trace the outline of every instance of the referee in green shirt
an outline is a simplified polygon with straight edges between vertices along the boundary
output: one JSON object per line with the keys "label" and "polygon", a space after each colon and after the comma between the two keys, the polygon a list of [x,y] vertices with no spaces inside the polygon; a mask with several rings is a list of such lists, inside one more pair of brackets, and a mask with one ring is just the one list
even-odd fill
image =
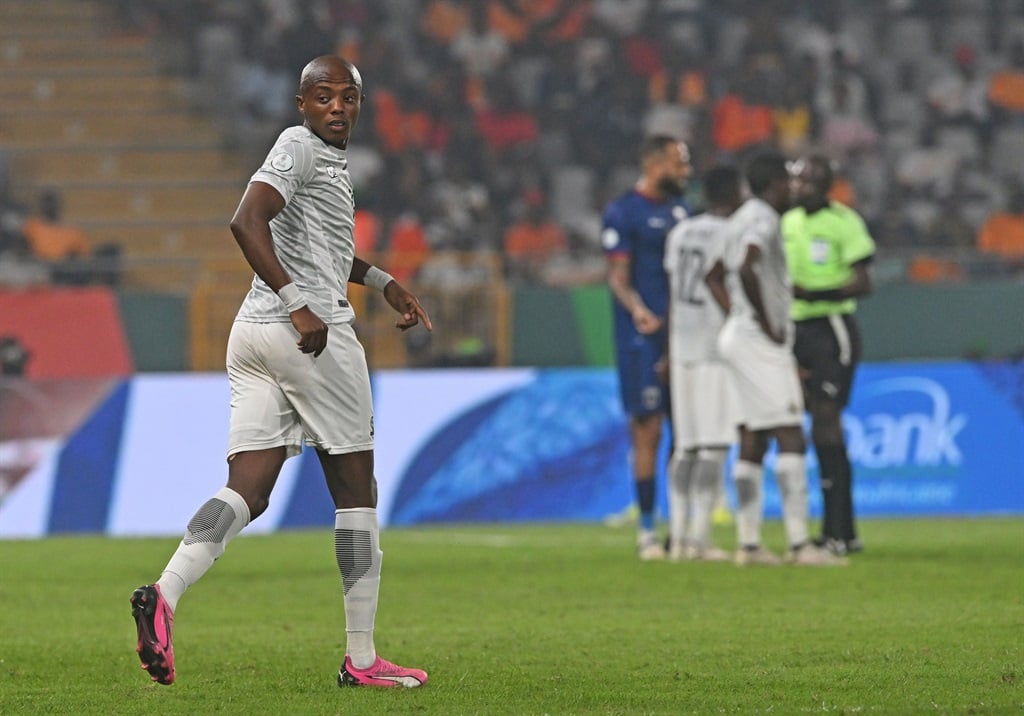
{"label": "referee in green shirt", "polygon": [[856,299],[871,292],[870,266],[876,247],[861,217],[852,209],[828,198],[835,174],[832,162],[824,156],[814,155],[797,161],[792,167],[794,207],[784,214],[781,225],[788,267],[794,286],[794,299],[791,310],[796,327],[794,351],[800,370],[812,426],[811,435],[820,466],[820,481],[824,505],[822,533],[817,542],[837,554],[856,552],[862,548],[856,532],[852,494],[852,472],[841,423],[841,412],[848,402],[855,370],[861,354],[861,338],[855,318]]}

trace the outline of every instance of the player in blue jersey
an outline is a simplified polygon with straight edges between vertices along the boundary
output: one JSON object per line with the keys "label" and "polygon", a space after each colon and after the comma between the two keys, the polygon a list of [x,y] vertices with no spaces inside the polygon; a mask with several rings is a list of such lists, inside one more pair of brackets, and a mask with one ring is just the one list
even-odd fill
{"label": "player in blue jersey", "polygon": [[602,241],[608,262],[608,283],[613,296],[615,346],[623,406],[629,418],[632,449],[632,467],[639,512],[638,556],[645,560],[665,558],[665,551],[655,532],[655,478],[658,449],[668,405],[667,387],[658,374],[657,366],[666,349],[665,321],[669,288],[663,264],[667,233],[689,214],[683,196],[691,170],[689,150],[685,143],[666,135],[655,135],[643,140],[640,150],[641,175],[634,188],[609,204],[603,216]]}

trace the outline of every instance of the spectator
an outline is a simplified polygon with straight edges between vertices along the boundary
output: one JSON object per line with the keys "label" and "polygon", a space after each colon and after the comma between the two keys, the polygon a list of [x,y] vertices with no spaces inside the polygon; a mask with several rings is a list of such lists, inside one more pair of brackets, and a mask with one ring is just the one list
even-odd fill
{"label": "spectator", "polygon": [[1007,63],[1005,67],[993,73],[988,84],[988,100],[996,111],[1000,121],[1012,117],[1021,117],[1024,113],[1024,37],[1016,37],[1010,47]]}
{"label": "spectator", "polygon": [[466,28],[469,22],[469,12],[465,2],[449,0],[430,0],[422,15],[421,26],[423,32],[437,44],[446,46],[453,42]]}
{"label": "spectator", "polygon": [[544,195],[538,188],[530,188],[524,192],[522,199],[522,216],[506,229],[503,242],[506,264],[506,275],[515,280],[527,283],[540,282],[548,264],[557,257],[566,253],[568,249],[566,234],[563,228],[551,218]]}
{"label": "spectator", "polygon": [[63,221],[61,196],[56,190],[45,190],[40,197],[38,212],[25,219],[22,229],[34,256],[50,267],[54,282],[66,284],[83,284],[93,282],[116,283],[119,271],[120,247],[112,244],[105,244],[94,251],[85,233],[80,227]]}
{"label": "spectator", "polygon": [[399,216],[393,223],[389,232],[388,247],[388,264],[391,268],[391,273],[400,283],[412,282],[431,252],[422,222],[416,213],[408,212]]}
{"label": "spectator", "polygon": [[722,96],[715,102],[712,110],[713,136],[716,147],[726,153],[737,154],[749,148],[771,140],[774,134],[774,128],[771,111],[768,107],[759,105],[749,105],[740,94],[731,92]]}
{"label": "spectator", "polygon": [[835,78],[830,85],[831,94],[828,102],[822,103],[821,117],[823,144],[846,156],[874,148],[878,139],[878,134],[869,116],[858,106],[859,102],[851,95],[851,85],[840,78]]}
{"label": "spectator", "polygon": [[539,128],[535,116],[521,106],[516,95],[514,86],[503,76],[495,76],[487,85],[487,106],[481,108],[476,117],[477,130],[489,148],[498,154],[515,145],[536,143],[539,138]]}
{"label": "spectator", "polygon": [[806,149],[811,139],[814,116],[811,106],[801,94],[799,86],[794,84],[788,84],[785,89],[780,103],[772,108],[772,116],[775,133],[775,140],[782,151],[789,156],[797,155]]}
{"label": "spectator", "polygon": [[987,128],[989,113],[988,101],[986,96],[989,84],[987,78],[979,73],[976,52],[970,45],[960,45],[954,52],[952,66],[929,85],[927,92],[928,105],[942,123],[947,124],[966,125],[981,131]]}
{"label": "spectator", "polygon": [[977,246],[983,253],[999,257],[1011,268],[1018,271],[1024,269],[1024,186],[1017,184],[1011,193],[1005,209],[993,212],[985,221],[977,234]]}
{"label": "spectator", "polygon": [[488,22],[487,6],[483,3],[472,3],[470,11],[470,22],[450,44],[451,56],[459,62],[464,70],[467,78],[467,95],[472,105],[477,106],[483,103],[485,82],[508,60],[511,51],[506,38],[491,28]]}
{"label": "spectator", "polygon": [[49,269],[43,261],[34,256],[23,230],[27,209],[9,195],[4,187],[0,187],[0,286],[12,288],[25,288],[49,283],[51,278]]}

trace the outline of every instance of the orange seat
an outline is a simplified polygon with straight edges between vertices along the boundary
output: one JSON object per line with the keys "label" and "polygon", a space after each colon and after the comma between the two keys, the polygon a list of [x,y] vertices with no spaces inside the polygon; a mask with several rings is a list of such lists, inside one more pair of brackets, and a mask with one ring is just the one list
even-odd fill
{"label": "orange seat", "polygon": [[914,257],[909,266],[907,272],[908,278],[912,281],[922,283],[932,283],[962,280],[964,277],[962,269],[956,261],[924,255],[919,255]]}

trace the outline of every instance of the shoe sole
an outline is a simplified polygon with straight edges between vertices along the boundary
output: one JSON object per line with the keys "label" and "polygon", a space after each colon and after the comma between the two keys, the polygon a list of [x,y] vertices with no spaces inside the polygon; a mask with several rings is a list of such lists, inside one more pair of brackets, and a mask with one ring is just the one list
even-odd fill
{"label": "shoe sole", "polygon": [[338,686],[343,688],[350,687],[368,687],[385,688],[394,687],[415,688],[421,686],[423,682],[415,677],[411,676],[379,677],[370,677],[378,681],[382,681],[385,683],[369,683],[361,681],[343,669],[339,673],[337,679]]}
{"label": "shoe sole", "polygon": [[766,551],[762,553],[752,553],[739,552],[733,558],[734,564],[740,567],[776,567],[784,565],[783,559]]}
{"label": "shoe sole", "polygon": [[131,598],[132,613],[137,626],[138,641],[136,649],[140,659],[142,668],[147,671],[153,680],[163,685],[170,685],[174,680],[174,675],[167,660],[166,653],[157,640],[151,626],[156,610],[156,600],[150,598],[149,590],[140,587],[133,594]]}

